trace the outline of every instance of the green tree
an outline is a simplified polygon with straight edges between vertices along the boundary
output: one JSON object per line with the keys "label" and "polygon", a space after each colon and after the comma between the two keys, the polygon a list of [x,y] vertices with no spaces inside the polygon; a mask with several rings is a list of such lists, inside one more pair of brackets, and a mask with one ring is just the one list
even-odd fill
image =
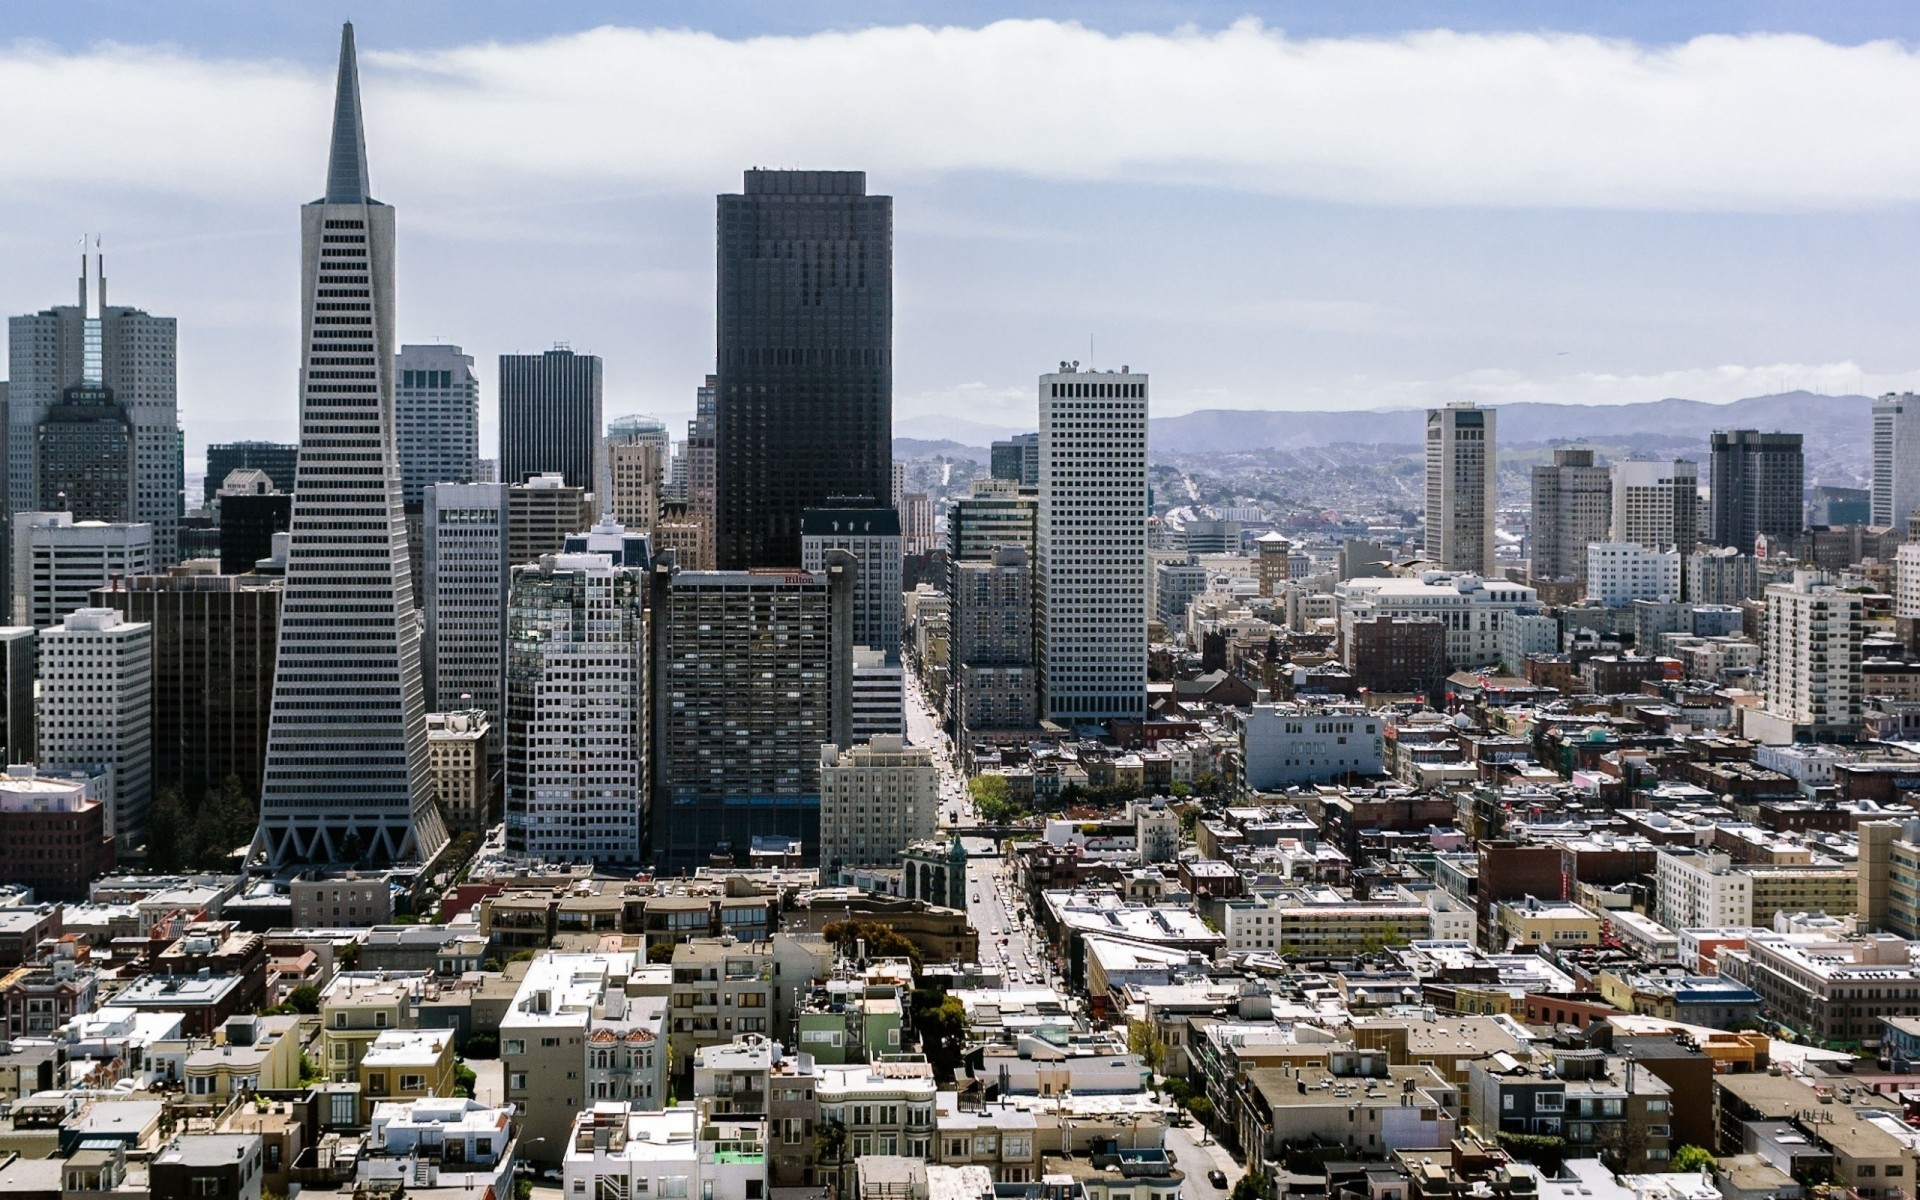
{"label": "green tree", "polygon": [[870,920],[854,919],[829,922],[822,929],[823,937],[838,948],[842,954],[852,956],[858,953],[862,942],[868,959],[891,958],[907,958],[917,965],[920,961],[920,950],[911,940],[885,924]]}
{"label": "green tree", "polygon": [[1017,810],[1017,806],[1013,803],[1006,778],[998,773],[988,773],[975,776],[968,783],[970,796],[982,819],[989,822],[996,823],[1009,819]]}
{"label": "green tree", "polygon": [[323,1074],[319,1066],[303,1049],[300,1054],[299,1067],[299,1079],[302,1084],[308,1084],[318,1082],[322,1079]]}
{"label": "green tree", "polygon": [[964,1061],[966,1038],[966,1013],[961,1001],[938,988],[916,988],[912,994],[911,1007],[914,1028],[919,1038],[922,1050],[940,1082],[951,1082]]}
{"label": "green tree", "polygon": [[469,1036],[462,1054],[469,1059],[492,1059],[498,1057],[498,1044],[496,1035],[483,1033],[476,1033]]}
{"label": "green tree", "polygon": [[314,984],[302,984],[289,991],[285,1002],[295,1011],[302,1014],[314,1014],[318,1012],[320,1000],[320,991]]}
{"label": "green tree", "polygon": [[1713,1170],[1716,1166],[1716,1160],[1713,1154],[1699,1146],[1685,1143],[1673,1152],[1670,1162],[1670,1170],[1677,1172],[1694,1172],[1702,1169]]}
{"label": "green tree", "polygon": [[477,1080],[477,1073],[464,1062],[457,1062],[455,1069],[455,1094],[470,1098],[474,1097]]}
{"label": "green tree", "polygon": [[663,940],[657,940],[648,946],[647,953],[647,961],[651,964],[664,964],[671,963],[675,947],[671,941]]}
{"label": "green tree", "polygon": [[1142,1020],[1128,1020],[1128,1048],[1131,1053],[1138,1055],[1151,1071],[1157,1074],[1162,1057],[1162,1046],[1154,1035],[1151,1025]]}
{"label": "green tree", "polygon": [[1210,1124],[1214,1115],[1214,1107],[1210,1099],[1205,1096],[1195,1096],[1187,1103],[1186,1108],[1195,1118],[1203,1124]]}
{"label": "green tree", "polygon": [[1271,1181],[1263,1171],[1251,1170],[1235,1183],[1228,1200],[1267,1200],[1271,1193]]}

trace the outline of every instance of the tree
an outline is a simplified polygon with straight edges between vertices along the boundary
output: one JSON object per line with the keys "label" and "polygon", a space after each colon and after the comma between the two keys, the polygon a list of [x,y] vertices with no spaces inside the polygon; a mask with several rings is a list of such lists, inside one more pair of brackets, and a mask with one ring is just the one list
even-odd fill
{"label": "tree", "polygon": [[183,867],[183,849],[190,820],[178,788],[168,784],[150,804],[148,816],[148,867],[159,872],[173,872]]}
{"label": "tree", "polygon": [[318,1082],[322,1079],[323,1074],[319,1066],[303,1049],[300,1054],[299,1065],[299,1078],[302,1085]]}
{"label": "tree", "polygon": [[823,937],[838,948],[841,953],[850,957],[858,953],[862,942],[868,959],[887,958],[908,958],[916,964],[920,961],[920,951],[912,941],[887,925],[872,920],[854,919],[827,923],[822,930]]}
{"label": "tree", "polygon": [[470,1098],[474,1097],[477,1080],[477,1073],[464,1062],[456,1062],[455,1071],[455,1094]]}
{"label": "tree", "polygon": [[951,1082],[964,1061],[966,1037],[966,1012],[960,1001],[939,988],[916,988],[912,994],[911,1007],[914,1028],[920,1040],[921,1047],[939,1082]]}
{"label": "tree", "polygon": [[649,945],[647,951],[647,961],[651,964],[662,964],[671,963],[675,946],[671,941],[658,940]]}
{"label": "tree", "polygon": [[1205,1096],[1195,1096],[1186,1105],[1188,1111],[1199,1121],[1204,1125],[1210,1124],[1214,1115],[1214,1106],[1209,1098]]}
{"label": "tree", "polygon": [[1270,1180],[1264,1172],[1257,1170],[1251,1170],[1236,1181],[1228,1200],[1267,1200],[1271,1191]]}
{"label": "tree", "polygon": [[972,777],[968,784],[970,796],[982,820],[994,823],[1003,821],[1014,815],[1017,809],[1010,796],[1010,790],[1005,776],[995,773],[986,773]]}
{"label": "tree", "polygon": [[1142,1020],[1128,1020],[1128,1048],[1131,1053],[1138,1055],[1151,1071],[1158,1073],[1163,1054],[1161,1045],[1156,1037],[1150,1024]]}
{"label": "tree", "polygon": [[1673,1172],[1692,1172],[1704,1169],[1712,1171],[1716,1166],[1716,1160],[1713,1154],[1699,1145],[1685,1144],[1675,1150],[1671,1156],[1670,1167]]}
{"label": "tree", "polygon": [[296,1012],[303,1014],[314,1014],[318,1012],[320,997],[319,989],[314,984],[301,984],[287,994],[286,1003]]}

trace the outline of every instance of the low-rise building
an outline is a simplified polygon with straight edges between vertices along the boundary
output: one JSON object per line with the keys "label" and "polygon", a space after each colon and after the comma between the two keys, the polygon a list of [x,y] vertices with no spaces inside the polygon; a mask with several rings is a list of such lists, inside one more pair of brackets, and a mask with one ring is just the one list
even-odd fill
{"label": "low-rise building", "polygon": [[410,1029],[384,1031],[368,1046],[358,1066],[363,1121],[371,1122],[373,1106],[385,1100],[406,1100],[434,1096],[448,1097],[454,1093],[456,1058],[451,1031]]}

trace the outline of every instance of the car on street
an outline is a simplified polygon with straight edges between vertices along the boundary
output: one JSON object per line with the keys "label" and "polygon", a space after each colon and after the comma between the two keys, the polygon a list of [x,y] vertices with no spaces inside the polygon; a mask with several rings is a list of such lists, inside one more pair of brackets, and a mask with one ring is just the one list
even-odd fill
{"label": "car on street", "polygon": [[1224,1172],[1217,1167],[1207,1172],[1207,1180],[1214,1188],[1227,1189],[1228,1181]]}

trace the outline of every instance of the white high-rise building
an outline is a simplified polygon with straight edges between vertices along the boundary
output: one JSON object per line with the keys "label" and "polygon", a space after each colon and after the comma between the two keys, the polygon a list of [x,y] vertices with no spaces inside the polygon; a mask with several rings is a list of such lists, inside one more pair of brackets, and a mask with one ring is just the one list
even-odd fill
{"label": "white high-rise building", "polygon": [[410,507],[422,504],[425,489],[437,483],[472,483],[478,478],[479,447],[478,438],[479,386],[472,356],[464,354],[460,346],[447,344],[402,345],[394,370],[396,443],[402,481],[403,501]]}
{"label": "white high-rise building", "polygon": [[427,708],[436,712],[470,708],[483,709],[496,731],[504,719],[504,654],[508,576],[508,486],[500,483],[440,483],[427,487],[424,498],[422,571],[425,632],[422,655]]}
{"label": "white high-rise building", "polygon": [[90,363],[97,367],[100,381],[124,410],[134,429],[132,522],[150,525],[155,566],[163,568],[177,561],[178,518],[182,500],[181,448],[177,406],[175,318],[154,316],[135,308],[107,305],[105,278],[100,278],[91,317],[83,264],[78,304],[11,318],[8,405],[8,512],[15,514],[55,509],[56,497],[39,495],[38,426],[66,391],[88,377]]}
{"label": "white high-rise building", "polygon": [[1494,573],[1496,493],[1496,412],[1463,402],[1428,411],[1425,440],[1425,557],[1438,569],[1490,576]]}
{"label": "white high-rise building", "polygon": [[1683,557],[1692,552],[1698,541],[1699,492],[1697,463],[1687,460],[1626,460],[1612,465],[1612,542],[1631,543],[1654,549],[1676,548]]}
{"label": "white high-rise building", "polygon": [[803,571],[825,571],[830,549],[847,549],[858,560],[855,579],[854,644],[869,647],[897,662],[901,651],[902,577],[903,538],[899,515],[890,506],[805,509],[801,522]]}
{"label": "white high-rise building", "polygon": [[394,428],[395,210],[370,197],[352,27],[343,30],[325,195],[302,208],[302,359],[300,365],[300,445],[257,846],[271,864],[424,861],[435,856],[448,838],[435,802],[427,746],[419,641]]}
{"label": "white high-rise building", "polygon": [[1888,393],[1875,402],[1872,411],[1872,471],[1870,487],[1870,524],[1905,529],[1908,518],[1920,504],[1920,396],[1913,393]]}
{"label": "white high-rise building", "polygon": [[895,864],[908,844],[935,836],[939,801],[939,771],[928,748],[905,746],[899,734],[877,736],[843,750],[831,743],[821,746],[820,861],[825,869]]}
{"label": "white high-rise building", "polygon": [[44,629],[78,608],[87,606],[92,589],[111,585],[114,580],[159,570],[151,525],[77,521],[67,512],[22,512],[13,518],[12,563],[13,624]]}
{"label": "white high-rise building", "polygon": [[1859,594],[1841,590],[1819,571],[1796,570],[1790,580],[1770,584],[1765,591],[1765,712],[1793,727],[1787,741],[1853,736],[1859,729],[1864,707],[1860,650],[1863,633],[1863,601]]}
{"label": "white high-rise building", "polygon": [[609,554],[564,552],[515,570],[509,619],[505,789],[507,849],[537,859],[638,865],[642,860],[649,811],[648,726],[645,700],[648,574],[643,567],[617,567]]}
{"label": "white high-rise building", "polygon": [[1654,549],[1635,543],[1615,541],[1591,544],[1587,549],[1586,595],[1610,607],[1626,607],[1636,600],[1680,600],[1682,593],[1684,558],[1680,551],[1672,549]]}
{"label": "white high-rise building", "polygon": [[116,609],[80,607],[38,635],[41,672],[37,750],[41,766],[54,770],[81,770],[109,777],[107,821],[119,845],[129,847],[143,845],[152,791],[152,625],[125,622]]}
{"label": "white high-rise building", "polygon": [[1039,377],[1040,477],[1036,545],[1036,617],[1043,716],[1069,724],[1145,716],[1146,703],[1146,628],[1150,587],[1146,541],[1148,512],[1147,468],[1149,379],[1144,373],[1083,371],[1065,363],[1061,372]]}
{"label": "white high-rise building", "polygon": [[897,655],[890,658],[874,647],[854,646],[851,688],[852,718],[851,733],[857,739],[904,733],[904,669]]}

